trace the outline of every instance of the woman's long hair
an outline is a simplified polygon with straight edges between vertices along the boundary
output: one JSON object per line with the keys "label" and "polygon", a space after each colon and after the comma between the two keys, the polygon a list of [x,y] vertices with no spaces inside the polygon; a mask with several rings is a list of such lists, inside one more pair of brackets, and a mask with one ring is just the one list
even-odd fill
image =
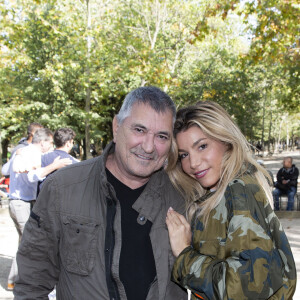
{"label": "woman's long hair", "polygon": [[197,180],[184,173],[178,158],[178,149],[174,140],[169,154],[167,171],[173,184],[181,193],[185,198],[187,202],[187,217],[190,222],[197,211],[197,216],[203,216],[206,224],[210,210],[215,208],[220,202],[230,181],[232,181],[235,177],[244,173],[251,164],[258,170],[254,174],[257,180],[260,184],[265,192],[270,203],[272,203],[272,196],[270,187],[266,178],[272,182],[268,173],[262,166],[260,166],[252,156],[252,152],[249,144],[244,136],[238,127],[225,110],[215,102],[206,101],[204,102],[199,102],[195,105],[180,109],[177,113],[176,121],[174,127],[174,134],[175,140],[178,133],[188,130],[191,126],[198,126],[207,137],[226,144],[227,149],[222,160],[220,179],[218,183],[216,192],[204,202],[196,201],[208,191],[202,187]]}

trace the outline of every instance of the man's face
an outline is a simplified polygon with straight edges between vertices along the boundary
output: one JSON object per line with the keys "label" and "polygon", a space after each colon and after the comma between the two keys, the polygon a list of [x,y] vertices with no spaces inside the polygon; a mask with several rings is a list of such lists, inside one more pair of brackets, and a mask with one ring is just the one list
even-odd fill
{"label": "man's face", "polygon": [[120,172],[129,179],[148,178],[157,170],[161,168],[166,159],[171,145],[172,127],[172,114],[170,109],[163,113],[158,113],[148,105],[135,103],[132,108],[131,113],[120,125],[115,117],[113,125],[115,148],[115,162],[119,172]]}
{"label": "man's face", "polygon": [[292,166],[292,162],[290,158],[286,158],[288,159],[284,159],[283,163],[283,167],[287,169],[291,168]]}
{"label": "man's face", "polygon": [[41,141],[40,146],[41,144],[41,149],[42,153],[45,153],[51,150],[53,150],[53,140],[52,138],[50,139],[45,141]]}
{"label": "man's face", "polygon": [[72,139],[66,142],[66,147],[67,153],[70,153],[72,149],[74,144],[74,140]]}

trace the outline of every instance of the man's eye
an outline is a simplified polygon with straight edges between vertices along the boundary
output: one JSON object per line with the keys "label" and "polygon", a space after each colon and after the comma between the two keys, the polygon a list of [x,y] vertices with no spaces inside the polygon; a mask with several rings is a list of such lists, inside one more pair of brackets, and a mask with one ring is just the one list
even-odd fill
{"label": "man's eye", "polygon": [[158,135],[159,138],[163,140],[167,140],[170,138],[168,136],[162,135]]}
{"label": "man's eye", "polygon": [[134,128],[135,131],[139,133],[143,133],[145,131],[143,129],[139,128]]}

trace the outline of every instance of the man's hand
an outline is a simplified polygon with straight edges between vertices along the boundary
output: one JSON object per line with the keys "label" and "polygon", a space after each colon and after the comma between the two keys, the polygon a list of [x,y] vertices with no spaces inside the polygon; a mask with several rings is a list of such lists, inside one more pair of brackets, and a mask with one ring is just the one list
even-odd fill
{"label": "man's hand", "polygon": [[65,158],[61,159],[59,155],[56,159],[55,157],[55,159],[52,164],[53,164],[53,168],[56,170],[64,167],[68,165],[72,164],[72,162],[70,158]]}
{"label": "man's hand", "polygon": [[166,223],[168,228],[171,247],[174,255],[176,257],[187,247],[191,245],[191,238],[192,236],[190,224],[186,221],[185,217],[181,215],[175,211],[170,207],[168,211],[166,219]]}

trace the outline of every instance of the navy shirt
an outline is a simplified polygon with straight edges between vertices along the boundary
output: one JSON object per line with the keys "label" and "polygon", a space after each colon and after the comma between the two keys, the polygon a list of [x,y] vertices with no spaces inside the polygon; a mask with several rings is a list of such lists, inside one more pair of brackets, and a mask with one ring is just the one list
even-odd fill
{"label": "navy shirt", "polygon": [[[42,155],[41,160],[41,167],[45,167],[53,163],[54,160],[58,157],[60,157],[60,159],[67,158],[71,159],[72,163],[76,163],[79,161],[65,151],[55,149],[55,150],[48,153]],[[54,171],[46,176],[46,177],[43,181],[39,181],[38,183],[37,192],[37,197],[43,185],[43,183],[49,175],[50,175],[56,171],[56,170]]]}
{"label": "navy shirt", "polygon": [[60,156],[60,159],[66,158],[70,158],[72,160],[72,164],[78,162],[75,158],[66,152],[61,150],[57,150],[57,149],[53,151],[42,155],[41,162],[41,166],[44,167],[45,167],[53,163],[54,160],[59,156]]}

